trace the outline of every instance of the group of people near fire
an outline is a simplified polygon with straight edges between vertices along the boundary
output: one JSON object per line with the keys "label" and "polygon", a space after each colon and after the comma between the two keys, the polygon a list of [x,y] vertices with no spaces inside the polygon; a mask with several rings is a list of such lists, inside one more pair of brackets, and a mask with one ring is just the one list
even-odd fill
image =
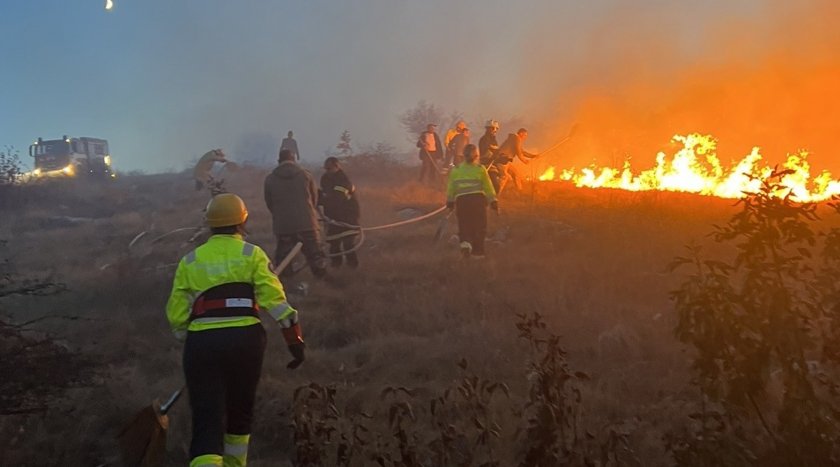
{"label": "group of people near fire", "polygon": [[471,131],[463,121],[458,121],[454,127],[448,131],[442,141],[436,130],[436,124],[428,124],[425,131],[421,133],[416,144],[421,165],[419,181],[436,183],[440,175],[447,175],[447,207],[455,212],[458,220],[460,249],[464,258],[484,258],[484,244],[487,226],[487,206],[498,212],[498,197],[509,181],[513,181],[518,191],[522,187],[522,179],[513,161],[518,160],[526,164],[540,155],[525,151],[523,147],[528,135],[526,128],[519,128],[516,133],[510,133],[500,146],[496,136],[500,128],[499,122],[491,119],[485,123],[485,131],[476,145],[470,143]]}
{"label": "group of people near fire", "polygon": [[[184,256],[178,263],[165,311],[172,331],[184,343],[183,366],[192,415],[192,436],[189,450],[190,466],[246,466],[257,389],[266,345],[266,334],[258,315],[261,309],[278,322],[292,359],[286,367],[293,370],[305,361],[305,346],[297,310],[288,302],[281,278],[285,281],[294,273],[291,267],[274,267],[287,264],[298,243],[315,278],[327,277],[327,255],[335,268],[345,263],[354,269],[359,264],[353,237],[357,234],[360,211],[354,187],[335,156],[326,159],[319,189],[310,173],[299,164],[300,155],[291,130],[279,150],[278,164],[264,179],[264,200],[272,216],[272,229],[277,242],[273,262],[261,247],[245,241],[245,225],[249,216],[245,202],[233,193],[214,194],[205,210],[205,221],[212,234],[206,242]],[[433,180],[447,173],[446,207],[458,217],[460,249],[464,258],[483,258],[488,206],[498,212],[497,195],[511,176],[517,185],[521,183],[511,163],[517,157],[525,162],[537,156],[521,149],[528,132],[522,128],[499,145],[495,136],[499,128],[497,121],[489,120],[478,146],[470,143],[470,130],[460,121],[442,143],[431,123],[417,142],[422,163],[421,180],[427,175]],[[215,163],[230,163],[219,149],[207,152],[197,163],[193,174],[198,191],[212,182],[211,169]],[[328,255],[321,249],[320,208],[327,223]]]}

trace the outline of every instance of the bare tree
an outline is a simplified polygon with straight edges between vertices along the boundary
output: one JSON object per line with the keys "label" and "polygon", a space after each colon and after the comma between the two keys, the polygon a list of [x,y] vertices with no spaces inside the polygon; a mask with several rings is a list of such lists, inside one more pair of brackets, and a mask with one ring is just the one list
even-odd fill
{"label": "bare tree", "polygon": [[344,130],[341,135],[339,142],[336,146],[337,151],[339,155],[343,157],[347,157],[353,154],[351,143],[351,136],[349,130]]}
{"label": "bare tree", "polygon": [[409,141],[414,142],[420,133],[424,132],[428,123],[440,124],[444,119],[444,111],[433,104],[429,104],[424,100],[420,100],[416,106],[405,111],[399,118],[401,124],[408,134],[407,137]]}

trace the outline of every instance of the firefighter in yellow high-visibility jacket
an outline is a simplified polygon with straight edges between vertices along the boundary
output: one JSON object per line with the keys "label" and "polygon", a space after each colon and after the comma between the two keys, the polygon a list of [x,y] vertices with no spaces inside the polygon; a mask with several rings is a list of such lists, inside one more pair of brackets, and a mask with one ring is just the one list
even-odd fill
{"label": "firefighter in yellow high-visibility jacket", "polygon": [[213,234],[208,241],[183,257],[178,265],[166,311],[171,328],[179,339],[185,339],[183,363],[192,414],[191,466],[245,466],[256,390],[260,376],[266,337],[257,311],[262,309],[280,323],[287,345],[294,359],[287,366],[293,370],[304,361],[304,347],[297,311],[287,303],[283,287],[271,269],[268,257],[261,247],[243,241],[244,225],[248,216],[244,202],[237,195],[226,193],[213,197],[206,208],[206,221]]}
{"label": "firefighter in yellow high-visibility jacket", "polygon": [[470,144],[464,147],[464,155],[465,161],[451,170],[449,174],[447,190],[447,206],[450,210],[454,209],[458,220],[460,245],[461,252],[464,258],[472,258],[480,259],[484,257],[484,247],[487,224],[487,215],[486,211],[488,203],[492,209],[498,213],[498,206],[496,198],[496,193],[486,170],[479,162],[478,148],[474,145]]}

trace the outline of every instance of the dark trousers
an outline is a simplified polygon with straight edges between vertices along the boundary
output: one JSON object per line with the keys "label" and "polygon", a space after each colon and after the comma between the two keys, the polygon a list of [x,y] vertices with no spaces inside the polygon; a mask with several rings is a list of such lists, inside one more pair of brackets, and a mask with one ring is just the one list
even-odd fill
{"label": "dark trousers", "polygon": [[435,182],[438,180],[439,172],[438,168],[432,154],[431,156],[427,151],[420,151],[420,158],[422,162],[421,172],[419,178],[419,182],[423,182],[427,177],[429,182]]}
{"label": "dark trousers", "polygon": [[[340,252],[351,250],[354,246],[358,238],[357,234],[352,235],[348,234],[338,239],[328,241],[331,265],[335,267],[341,266],[345,257],[349,266],[353,268],[358,267],[358,257],[355,251],[343,254]],[[327,227],[327,236],[339,235],[348,232],[354,231],[345,227],[329,224]]]}
{"label": "dark trousers", "polygon": [[192,439],[190,447],[190,458],[208,454],[222,455],[224,450],[224,434],[250,434],[257,385],[260,378],[263,355],[266,344],[266,335],[261,323],[250,326],[225,328],[189,332],[184,346],[183,363],[192,414]]}
{"label": "dark trousers", "polygon": [[484,248],[487,225],[487,199],[483,193],[474,193],[457,197],[455,202],[456,208],[456,213],[459,229],[459,238],[461,242],[465,241],[470,243],[472,247],[472,254],[477,255],[484,255]]}
{"label": "dark trousers", "polygon": [[[308,230],[290,234],[282,234],[277,236],[277,245],[275,253],[275,265],[279,264],[294,247],[297,242],[302,242],[302,251],[312,272],[315,277],[323,277],[326,273],[326,258],[320,244],[320,231],[316,230]],[[294,273],[291,264],[281,272],[280,277],[285,278],[291,277]]]}

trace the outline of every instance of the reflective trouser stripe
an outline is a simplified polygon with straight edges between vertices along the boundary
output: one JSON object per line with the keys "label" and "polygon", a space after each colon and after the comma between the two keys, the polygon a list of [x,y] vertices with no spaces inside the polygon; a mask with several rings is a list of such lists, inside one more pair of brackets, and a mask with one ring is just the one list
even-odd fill
{"label": "reflective trouser stripe", "polygon": [[246,466],[248,446],[250,435],[242,435],[224,434],[224,467],[242,467]]}
{"label": "reflective trouser stripe", "polygon": [[192,459],[188,467],[218,467],[223,466],[223,457],[217,454],[206,454],[204,455],[198,456]]}

